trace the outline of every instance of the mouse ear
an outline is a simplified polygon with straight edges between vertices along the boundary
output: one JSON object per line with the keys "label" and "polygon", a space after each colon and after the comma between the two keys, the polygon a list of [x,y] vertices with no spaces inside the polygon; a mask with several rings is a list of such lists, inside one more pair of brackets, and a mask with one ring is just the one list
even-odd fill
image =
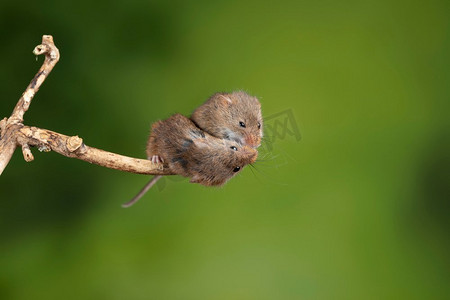
{"label": "mouse ear", "polygon": [[224,105],[228,106],[232,104],[232,100],[228,95],[224,94],[218,94],[218,98],[220,103]]}
{"label": "mouse ear", "polygon": [[193,140],[194,144],[199,148],[204,148],[208,147],[208,142],[207,144],[206,139],[202,139],[198,138]]}

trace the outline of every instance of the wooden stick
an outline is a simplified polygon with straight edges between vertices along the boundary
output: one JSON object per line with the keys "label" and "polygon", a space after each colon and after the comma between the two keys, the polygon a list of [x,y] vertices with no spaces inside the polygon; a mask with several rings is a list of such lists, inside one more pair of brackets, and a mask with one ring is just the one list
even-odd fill
{"label": "wooden stick", "polygon": [[22,95],[9,118],[5,118],[0,121],[0,176],[8,164],[16,148],[20,145],[25,160],[30,163],[34,158],[29,146],[37,146],[39,150],[44,152],[53,151],[70,158],[75,158],[105,167],[132,173],[151,175],[172,175],[169,169],[158,163],[153,163],[149,160],[133,158],[90,147],[84,144],[82,139],[77,136],[68,136],[48,130],[23,125],[24,114],[28,110],[32,100],[42,84],[58,61],[60,56],[59,51],[54,44],[52,35],[44,35],[42,39],[42,44],[37,46],[33,52],[36,55],[45,54],[45,59],[43,64]]}

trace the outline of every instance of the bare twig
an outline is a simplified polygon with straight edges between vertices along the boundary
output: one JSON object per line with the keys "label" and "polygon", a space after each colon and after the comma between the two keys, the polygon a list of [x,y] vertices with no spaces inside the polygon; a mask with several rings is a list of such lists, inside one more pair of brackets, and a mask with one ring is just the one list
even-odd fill
{"label": "bare twig", "polygon": [[30,162],[34,160],[34,157],[28,144],[23,144],[22,146],[22,150],[24,158],[26,162]]}
{"label": "bare twig", "polygon": [[84,144],[82,138],[75,136],[68,136],[45,129],[41,129],[34,127],[24,126],[17,131],[17,140],[19,144],[26,144],[32,146],[38,147],[39,150],[44,152],[53,151],[70,158],[75,158],[105,167],[133,173],[151,175],[170,175],[167,169],[163,169],[163,164],[153,164],[150,160],[133,158],[90,147]]}
{"label": "bare twig", "polygon": [[133,158],[120,155],[91,147],[84,144],[82,139],[77,136],[68,136],[48,130],[23,125],[23,118],[30,105],[32,99],[59,59],[59,52],[54,44],[52,36],[48,35],[44,35],[42,39],[42,44],[37,46],[33,52],[36,55],[45,54],[45,59],[43,64],[38,72],[30,83],[17,104],[9,118],[5,118],[0,121],[0,176],[8,164],[16,148],[21,145],[24,158],[28,163],[34,159],[29,146],[35,146],[41,151],[53,151],[65,156],[82,160],[102,166],[123,171],[141,174],[152,175],[173,175],[168,168],[163,168],[163,164],[154,164],[150,160]]}
{"label": "bare twig", "polygon": [[59,51],[54,44],[52,36],[48,35],[44,35],[42,38],[42,44],[36,46],[33,52],[36,56],[37,55],[45,54],[45,59],[43,64],[22,95],[17,104],[9,120],[10,123],[22,123],[24,114],[28,109],[35,94],[36,94],[40,87],[60,58]]}

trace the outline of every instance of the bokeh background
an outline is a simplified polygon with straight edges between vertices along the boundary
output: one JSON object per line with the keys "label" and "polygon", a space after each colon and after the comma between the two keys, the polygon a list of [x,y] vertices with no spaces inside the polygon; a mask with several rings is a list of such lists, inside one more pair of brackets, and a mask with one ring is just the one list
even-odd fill
{"label": "bokeh background", "polygon": [[[450,5],[448,1],[126,1],[79,1],[73,2],[29,1],[0,4],[1,67],[0,78],[0,117],[9,116],[19,97],[42,63],[30,53],[44,34],[53,34],[62,58],[35,98],[25,118],[25,123],[71,135],[79,134],[88,145],[131,156],[143,158],[150,124],[177,112],[188,114],[216,91],[245,90],[260,98],[267,122],[266,135],[273,143],[264,145],[254,169],[248,168],[222,188],[206,188],[179,178],[166,179],[150,191],[141,202],[129,209],[120,208],[147,182],[148,177],[106,169],[52,153],[34,151],[35,161],[26,164],[18,150],[0,180],[0,299],[450,299],[450,220],[449,187]],[[275,115],[287,110],[295,121],[286,123],[286,117]],[[301,141],[291,134],[294,123],[301,133]]]}

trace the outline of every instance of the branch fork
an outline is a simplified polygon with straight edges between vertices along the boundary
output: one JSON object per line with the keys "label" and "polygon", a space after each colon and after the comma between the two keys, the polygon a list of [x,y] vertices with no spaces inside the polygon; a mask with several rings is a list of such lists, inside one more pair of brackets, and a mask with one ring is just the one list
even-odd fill
{"label": "branch fork", "polygon": [[77,136],[68,136],[48,130],[24,125],[23,120],[25,112],[28,110],[32,100],[35,95],[60,58],[59,50],[55,47],[52,35],[44,35],[42,38],[42,44],[36,46],[33,52],[36,55],[46,55],[43,64],[22,95],[9,118],[5,118],[0,121],[0,176],[8,164],[13,154],[17,147],[21,147],[23,156],[26,162],[30,162],[35,159],[31,151],[31,147],[37,147],[39,151],[47,152],[53,151],[70,158],[75,158],[105,167],[133,173],[149,175],[170,175],[174,174],[170,170],[159,163],[153,163],[149,160],[128,157],[88,146],[84,144],[83,139]]}

